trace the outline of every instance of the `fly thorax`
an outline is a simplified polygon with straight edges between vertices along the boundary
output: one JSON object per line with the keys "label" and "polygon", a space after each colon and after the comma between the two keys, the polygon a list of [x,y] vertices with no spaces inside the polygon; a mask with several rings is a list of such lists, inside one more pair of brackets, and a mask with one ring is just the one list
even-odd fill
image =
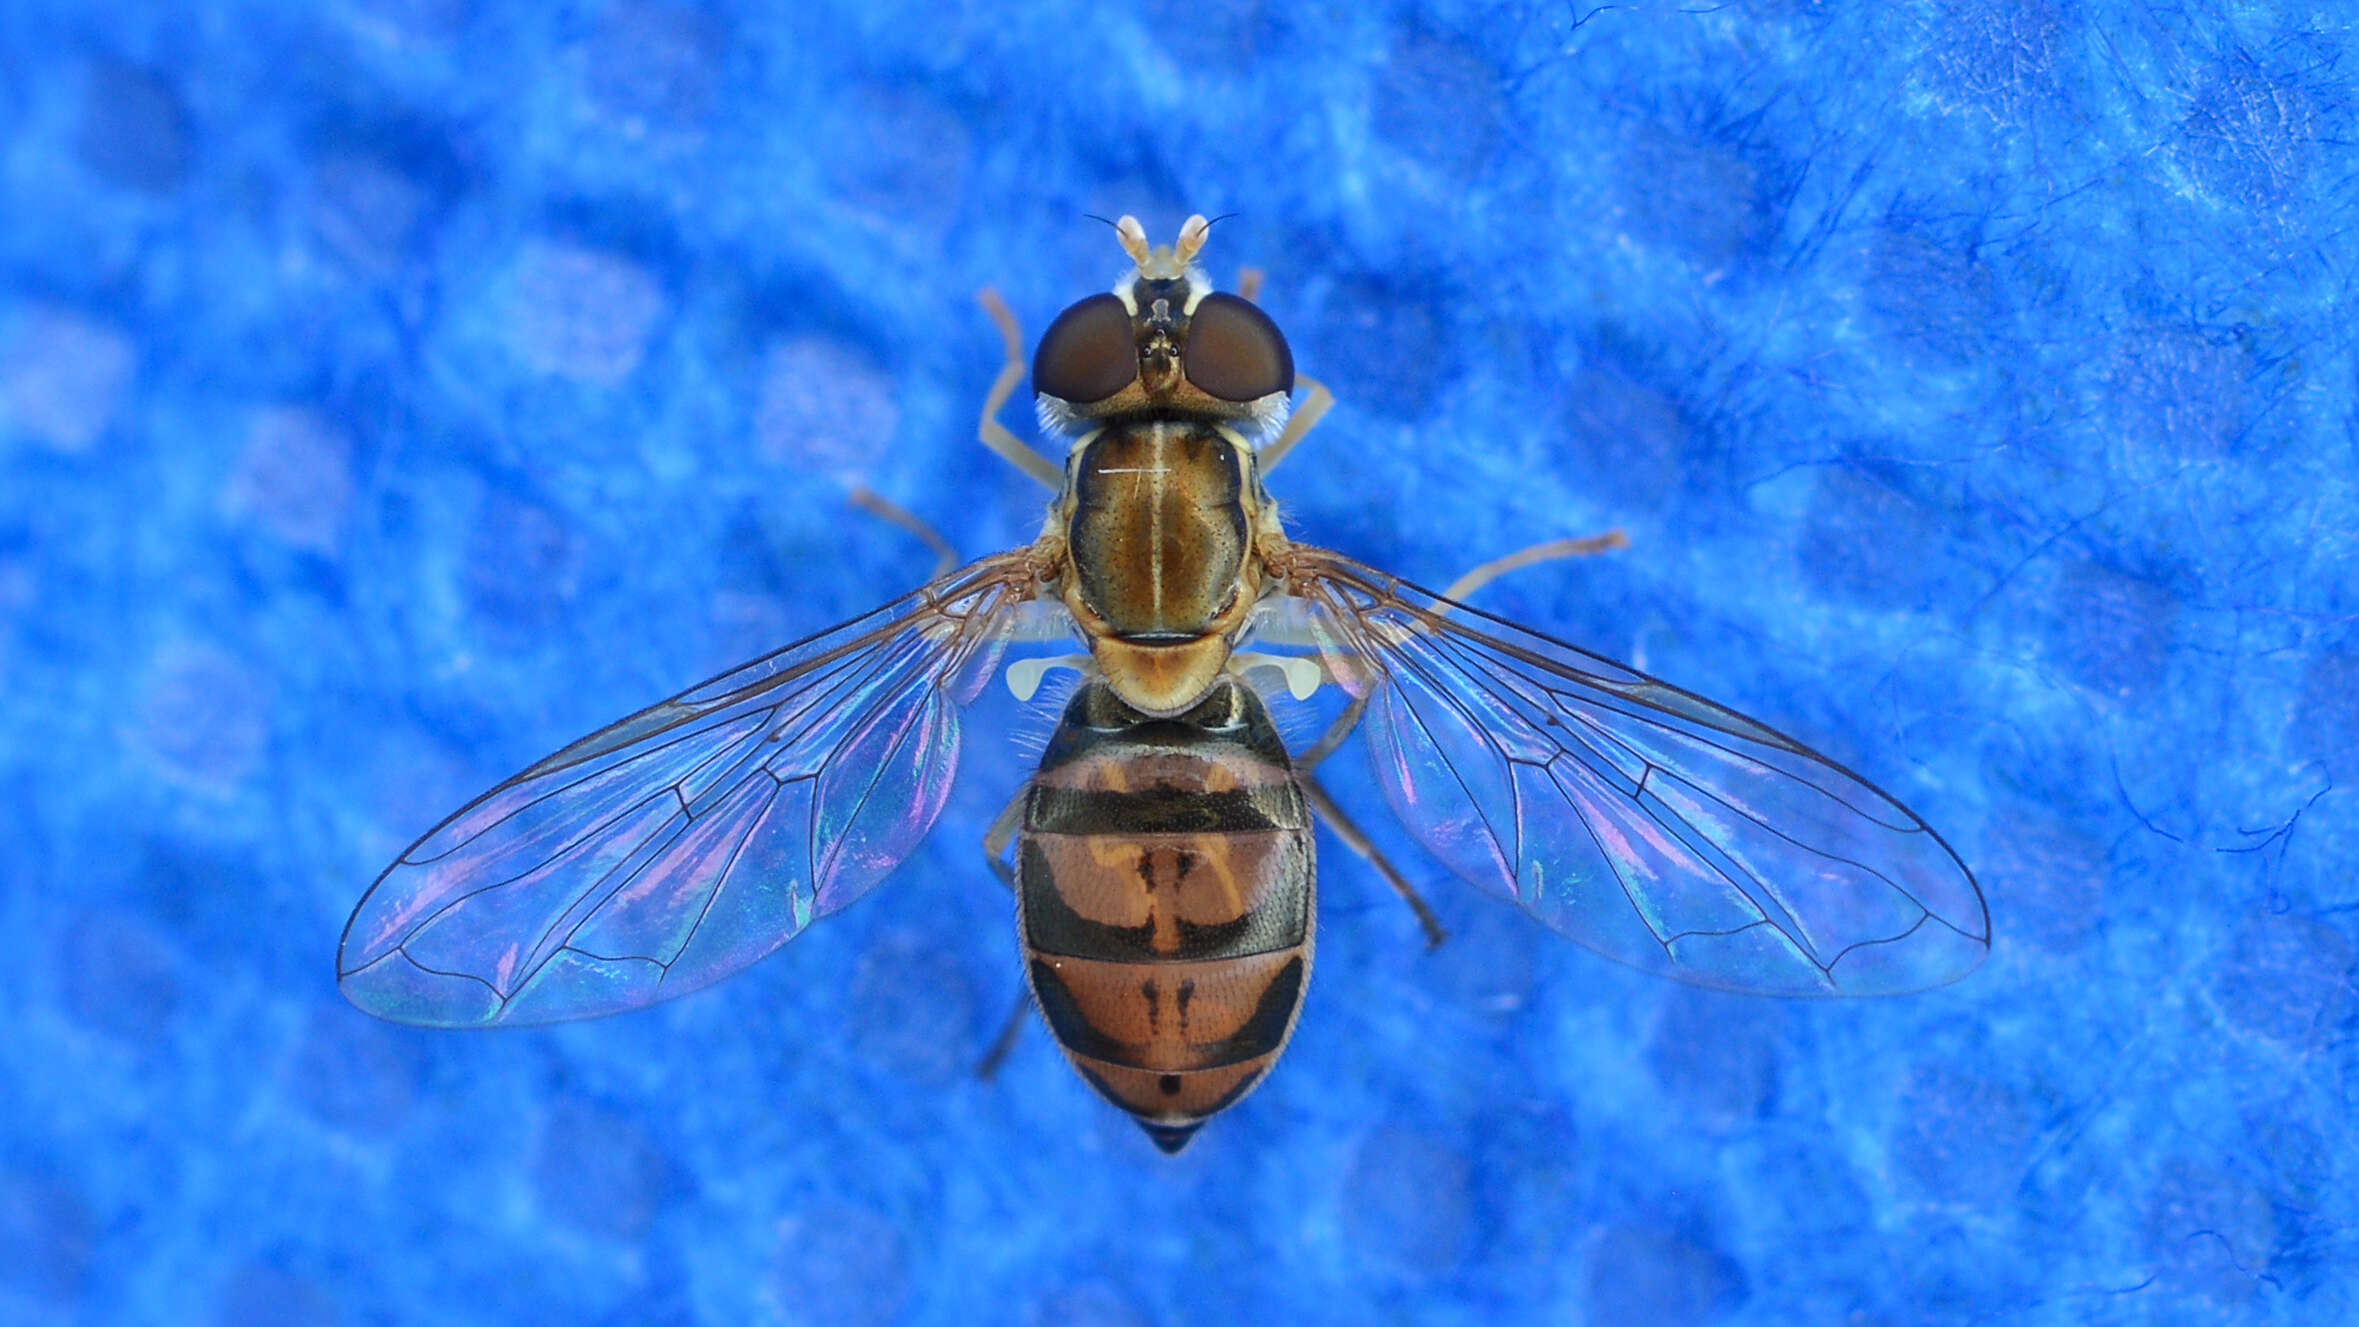
{"label": "fly thorax", "polygon": [[1247,599],[1243,580],[1251,538],[1245,459],[1236,445],[1216,427],[1192,420],[1144,419],[1115,424],[1087,440],[1073,465],[1065,535],[1071,564],[1068,604],[1088,629],[1101,667],[1128,701],[1151,713],[1169,713],[1201,696],[1226,661],[1228,643]]}

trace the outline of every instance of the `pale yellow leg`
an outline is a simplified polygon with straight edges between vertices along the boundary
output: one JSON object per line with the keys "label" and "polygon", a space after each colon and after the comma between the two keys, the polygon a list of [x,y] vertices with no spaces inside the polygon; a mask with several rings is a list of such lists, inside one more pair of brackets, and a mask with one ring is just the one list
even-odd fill
{"label": "pale yellow leg", "polygon": [[1258,469],[1266,476],[1335,404],[1333,395],[1317,380],[1298,374],[1295,382],[1307,392],[1302,404],[1291,413],[1281,435],[1257,451]]}
{"label": "pale yellow leg", "polygon": [[[1444,601],[1433,610],[1434,617],[1443,616],[1468,595],[1509,572],[1544,561],[1596,554],[1626,548],[1629,540],[1618,528],[1602,535],[1544,542],[1479,566],[1455,581],[1441,596]],[[1298,770],[1310,770],[1332,753],[1358,724],[1372,692],[1364,691],[1351,702],[1316,743],[1294,762]]]}
{"label": "pale yellow leg", "polygon": [[1062,491],[1064,474],[1056,464],[1029,447],[997,421],[996,416],[1022,380],[1025,371],[1021,330],[1014,315],[994,289],[986,287],[978,295],[978,300],[1000,330],[1006,358],[981,410],[977,437],[989,449],[1053,491]]}
{"label": "pale yellow leg", "polygon": [[851,504],[913,534],[935,552],[937,560],[932,579],[939,579],[959,565],[956,552],[948,542],[928,524],[914,514],[864,487],[855,487],[848,496]]}
{"label": "pale yellow leg", "polygon": [[[1502,575],[1537,563],[1571,557],[1592,555],[1627,548],[1628,540],[1622,531],[1615,529],[1598,536],[1564,539],[1542,543],[1481,565],[1462,576],[1443,591],[1440,597],[1446,600],[1460,601]],[[1445,604],[1436,610],[1438,615],[1447,613],[1451,605]]]}
{"label": "pale yellow leg", "polygon": [[[1295,383],[1306,393],[1301,406],[1290,413],[1287,424],[1278,437],[1257,451],[1258,468],[1266,476],[1335,403],[1332,394],[1317,380],[1298,374]],[[1244,267],[1239,270],[1236,293],[1242,298],[1257,303],[1265,278],[1264,270],[1253,267]]]}

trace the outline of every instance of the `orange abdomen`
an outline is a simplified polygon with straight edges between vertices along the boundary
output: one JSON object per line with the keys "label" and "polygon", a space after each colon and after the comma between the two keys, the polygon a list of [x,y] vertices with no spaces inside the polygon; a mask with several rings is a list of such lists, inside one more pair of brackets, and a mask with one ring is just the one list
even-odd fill
{"label": "orange abdomen", "polygon": [[1272,1065],[1290,1033],[1307,981],[1313,938],[1314,855],[1310,818],[1289,761],[1258,697],[1234,680],[1222,680],[1197,707],[1176,719],[1152,720],[1127,709],[1097,680],[1077,694],[1029,792],[1016,858],[1020,921],[1032,989],[1045,1019],[1075,1066],[1102,1094],[1138,1118],[1159,1146],[1176,1152],[1204,1119],[1240,1099]]}

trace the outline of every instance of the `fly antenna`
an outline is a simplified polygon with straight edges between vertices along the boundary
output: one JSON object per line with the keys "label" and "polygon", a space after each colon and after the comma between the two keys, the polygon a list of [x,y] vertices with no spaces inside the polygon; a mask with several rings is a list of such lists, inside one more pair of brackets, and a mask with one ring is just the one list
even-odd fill
{"label": "fly antenna", "polygon": [[1125,214],[1115,224],[1118,238],[1124,250],[1143,272],[1151,259],[1151,248],[1142,225],[1135,216]]}
{"label": "fly antenna", "polygon": [[1190,216],[1181,227],[1173,249],[1173,258],[1183,268],[1192,262],[1203,246],[1212,223],[1200,214]]}

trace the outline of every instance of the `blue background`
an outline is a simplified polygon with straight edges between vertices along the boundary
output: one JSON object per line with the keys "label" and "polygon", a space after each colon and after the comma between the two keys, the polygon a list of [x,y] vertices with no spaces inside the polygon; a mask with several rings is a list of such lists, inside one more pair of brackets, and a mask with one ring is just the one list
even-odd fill
{"label": "blue background", "polygon": [[[2338,5],[2013,0],[1568,6],[1191,4],[566,6],[401,0],[151,6],[38,2],[0,12],[0,1313],[6,1323],[1779,1323],[2350,1322],[2356,1304],[2353,976],[2359,833],[2353,22]],[[544,1031],[441,1035],[372,1023],[337,998],[329,958],[351,903],[401,845],[480,788],[597,724],[916,583],[927,552],[845,502],[864,483],[931,519],[969,556],[1030,538],[1043,495],[970,441],[999,349],[972,293],[996,282],[1032,328],[1123,266],[1096,214],[1139,213],[1161,239],[1190,211],[1223,212],[1207,260],[1269,270],[1264,302],[1344,403],[1272,483],[1301,535],[1433,584],[1539,539],[1625,528],[1628,552],[1519,573],[1482,601],[1797,732],[1917,807],[1982,875],[1999,941],[1975,976],[1932,995],[1858,1004],[1777,1004],[1689,991],[1593,960],[1399,850],[1458,934],[1434,957],[1370,872],[1328,843],[1319,969],[1287,1063],[1176,1160],[1087,1092],[1036,1028],[994,1084],[968,1072],[1019,984],[1007,903],[973,848],[1017,760],[978,760],[933,839],[892,887],[724,987],[646,1014]],[[1349,750],[1335,778],[1375,815]]]}

